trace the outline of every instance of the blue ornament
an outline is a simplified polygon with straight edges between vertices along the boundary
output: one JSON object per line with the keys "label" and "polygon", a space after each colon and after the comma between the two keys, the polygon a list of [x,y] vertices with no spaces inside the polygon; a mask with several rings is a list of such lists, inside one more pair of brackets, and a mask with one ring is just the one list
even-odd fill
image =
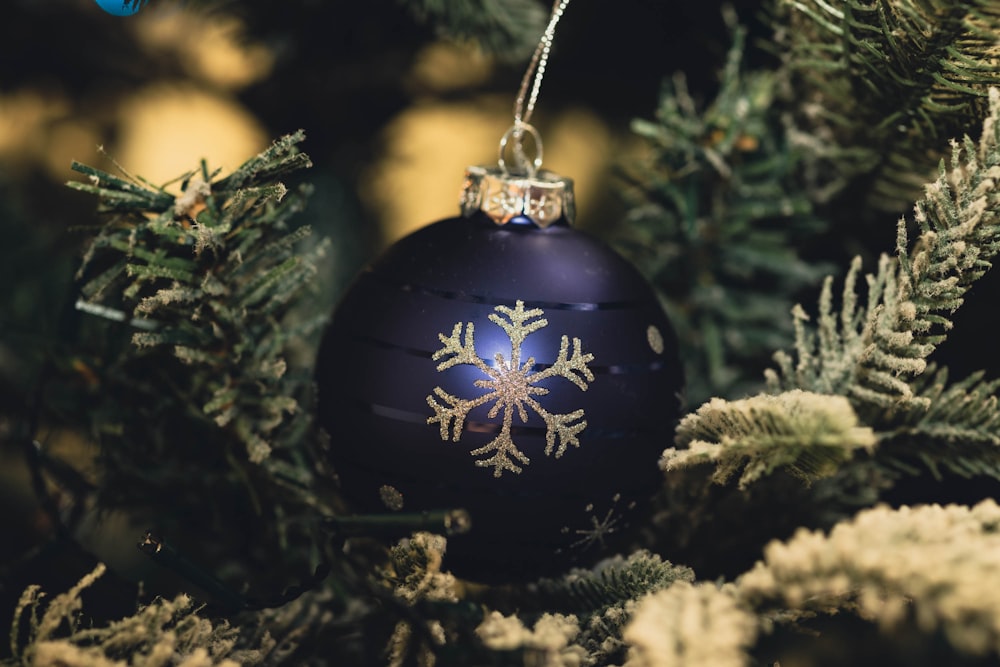
{"label": "blue ornament", "polygon": [[680,414],[683,379],[675,334],[652,289],[632,266],[605,245],[570,226],[574,206],[570,181],[542,172],[530,179],[471,168],[462,198],[463,216],[433,223],[396,243],[358,277],[341,302],[324,337],[317,364],[318,420],[331,437],[329,454],[345,498],[360,512],[466,509],[473,523],[469,533],[449,537],[444,566],[459,576],[477,581],[506,581],[552,575],[576,565],[588,565],[629,543],[628,525],[637,523],[664,479],[657,463]]}
{"label": "blue ornament", "polygon": [[135,14],[148,3],[148,0],[96,0],[97,4],[107,13],[117,16],[129,16]]}

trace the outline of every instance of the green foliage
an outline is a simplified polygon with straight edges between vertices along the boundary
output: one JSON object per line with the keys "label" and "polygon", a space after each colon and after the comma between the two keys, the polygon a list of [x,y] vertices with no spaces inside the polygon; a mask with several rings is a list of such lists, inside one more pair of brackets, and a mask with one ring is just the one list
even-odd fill
{"label": "green foliage", "polygon": [[[279,607],[219,621],[204,618],[187,597],[157,602],[112,625],[86,625],[79,596],[98,572],[44,607],[36,588],[29,588],[17,609],[10,664],[118,665],[343,664],[745,665],[774,663],[760,647],[784,629],[817,630],[820,615],[848,612],[886,628],[945,638],[956,655],[1000,654],[999,607],[984,591],[996,587],[1000,508],[989,502],[973,508],[878,509],[842,519],[875,499],[898,471],[1000,476],[999,383],[977,374],[950,384],[945,370],[927,373],[927,359],[951,327],[950,316],[1000,248],[1000,93],[985,91],[997,78],[995,37],[1000,10],[983,0],[962,4],[933,0],[789,0],[777,24],[784,65],[777,71],[743,71],[745,31],[733,26],[733,44],[714,100],[696,103],[680,75],[664,90],[656,119],[634,123],[653,159],[632,175],[634,206],[626,248],[663,292],[681,335],[692,400],[748,392],[769,351],[793,343],[766,378],[775,394],[709,402],[681,422],[676,446],[663,453],[670,496],[637,538],[656,545],[670,525],[689,552],[741,550],[756,560],[765,541],[779,535],[753,570],[728,582],[694,582],[693,572],[643,548],[552,580],[496,588],[462,582],[447,572],[444,536],[418,531],[388,549],[371,538],[378,530],[398,537],[401,526],[439,531],[452,515],[332,516],[320,488],[323,471],[310,421],[310,374],[294,349],[324,318],[299,307],[324,248],[291,224],[309,189],[290,192],[278,179],[310,162],[297,148],[303,135],[288,136],[226,178],[202,166],[181,178],[179,192],[76,164],[91,181],[72,186],[97,195],[106,218],[80,269],[79,346],[55,351],[54,375],[72,385],[74,410],[45,415],[73,427],[84,423],[101,447],[96,507],[141,507],[210,556],[208,569],[253,589],[251,560],[287,585],[289,564],[335,560],[328,582]],[[828,228],[830,196],[870,173],[881,205],[894,206],[946,137],[979,122],[990,108],[980,144],[964,140],[897,232],[896,257],[883,256],[874,275],[862,280],[860,259],[852,263],[838,297],[831,277],[823,285],[815,322],[798,306],[787,323],[774,320],[829,269],[803,259],[802,246]],[[530,0],[407,0],[406,9],[450,37],[475,40],[501,58],[529,55],[546,15]],[[699,463],[713,463],[715,481],[739,480],[737,488],[714,486]],[[792,528],[837,523],[830,533]],[[325,529],[344,539],[330,550]]]}
{"label": "green foliage", "polygon": [[566,611],[594,613],[625,600],[636,599],[647,593],[666,587],[679,580],[692,581],[695,573],[685,566],[675,565],[655,554],[640,550],[626,557],[613,558],[592,569],[574,570],[558,579],[543,579],[537,585],[538,591],[552,608]]}
{"label": "green foliage", "polygon": [[536,586],[547,608],[574,612],[580,622],[580,631],[574,642],[584,649],[595,664],[618,664],[623,661],[628,646],[623,637],[624,630],[632,617],[632,602],[650,593],[668,588],[678,582],[689,582],[695,578],[691,568],[674,564],[649,551],[639,550],[626,557],[614,557],[589,570],[575,570],[558,579],[543,579]]}
{"label": "green foliage", "polygon": [[729,587],[721,589],[710,583],[693,584],[681,582],[677,585],[648,596],[638,602],[634,620],[627,627],[625,637],[634,648],[628,664],[635,667],[742,667],[750,663],[748,652],[758,634],[758,622],[754,615],[739,605]]}
{"label": "green foliage", "polygon": [[[226,621],[213,622],[201,615],[190,597],[181,595],[172,600],[159,599],[132,615],[105,625],[87,624],[80,615],[82,605],[81,594],[105,572],[105,565],[99,566],[67,591],[42,604],[43,592],[36,586],[27,587],[19,601],[11,631],[11,658],[2,662],[6,665],[61,665],[67,667],[152,667],[169,664],[181,664],[193,667],[232,667],[261,664],[275,645],[268,636],[259,637],[262,642],[251,648],[239,647],[239,632]],[[26,623],[29,634],[27,642],[22,645],[18,636],[22,623]]]}
{"label": "green foliage", "polygon": [[863,420],[877,430],[885,446],[879,448],[878,460],[889,468],[913,474],[927,468],[937,477],[942,470],[968,477],[982,474],[1000,478],[1000,423],[994,418],[997,382],[982,382],[982,373],[974,375],[948,388],[944,371],[923,381],[927,358],[944,339],[952,325],[949,317],[963,303],[966,292],[989,268],[1000,247],[1000,188],[996,185],[1000,169],[1000,91],[990,89],[990,111],[978,145],[968,138],[954,145],[949,169],[942,163],[938,179],[925,187],[925,196],[915,204],[916,241],[910,243],[906,220],[898,222],[896,259],[883,254],[876,274],[867,276],[867,298],[861,306],[856,288],[862,262],[856,258],[846,277],[839,310],[834,310],[831,278],[824,283],[815,326],[800,306],[793,311],[796,324],[795,353],[776,353],[777,370],[768,371],[768,382],[774,392],[796,388],[847,396]]}
{"label": "green foliage", "polygon": [[876,623],[887,634],[908,625],[913,635],[940,633],[957,653],[978,656],[1000,654],[1000,634],[996,620],[1000,617],[1000,603],[996,596],[983,594],[1000,584],[1000,507],[990,499],[971,507],[956,505],[893,509],[883,506],[861,512],[854,519],[839,524],[828,534],[800,529],[790,540],[769,544],[761,562],[735,582],[736,596],[748,607],[778,623],[803,623],[817,614],[853,613]]}
{"label": "green foliage", "polygon": [[635,121],[633,128],[651,148],[651,162],[633,170],[632,208],[626,222],[622,248],[661,292],[680,336],[690,402],[697,404],[713,396],[744,393],[760,388],[759,378],[770,352],[789,341],[792,333],[773,318],[776,312],[787,312],[797,292],[818,282],[829,268],[801,259],[797,246],[824,228],[813,214],[802,174],[804,154],[796,147],[775,106],[778,82],[773,72],[742,70],[745,30],[733,26],[733,42],[715,99],[702,110],[691,97],[680,74],[662,92],[655,121]]}
{"label": "green foliage", "polygon": [[[100,447],[96,504],[102,509],[125,508],[157,526],[171,541],[201,550],[197,557],[212,569],[221,563],[236,564],[247,540],[256,543],[256,557],[311,572],[322,542],[316,511],[329,513],[327,502],[319,499],[315,433],[311,425],[312,377],[302,349],[327,316],[301,307],[327,243],[310,241],[310,229],[292,225],[292,217],[303,208],[309,187],[291,191],[277,179],[310,165],[309,157],[297,149],[305,136],[300,132],[281,139],[225,177],[204,165],[179,179],[179,193],[125,174],[121,177],[75,163],[73,167],[89,179],[69,186],[96,195],[104,220],[86,252],[79,273],[79,340],[55,362],[69,369],[59,391],[76,391],[76,412],[59,415],[61,420],[89,433]],[[278,589],[288,584],[288,574],[275,569],[261,575],[263,587]],[[237,522],[239,531],[218,531],[222,522]]]}
{"label": "green foliage", "polygon": [[547,15],[543,6],[532,0],[402,0],[402,4],[418,19],[434,26],[441,36],[454,40],[475,42],[480,48],[504,61],[515,62],[526,60],[534,50],[545,25]]}
{"label": "green foliage", "polygon": [[805,312],[796,308],[797,331],[794,357],[783,352],[775,356],[780,370],[769,373],[769,383],[774,390],[797,388],[848,395],[858,412],[878,429],[888,426],[897,409],[909,407],[926,407],[930,401],[915,394],[908,380],[925,371],[927,357],[943,339],[951,325],[948,315],[958,308],[971,285],[985,273],[1000,247],[1000,192],[996,179],[1000,171],[1000,91],[990,91],[991,111],[978,146],[969,139],[953,148],[950,172],[942,164],[938,180],[927,186],[925,196],[915,206],[915,219],[919,234],[911,249],[905,219],[898,223],[895,261],[883,255],[877,274],[867,277],[867,304],[861,309],[854,290],[861,263],[856,259],[847,277],[839,316],[834,313],[830,279],[824,285],[816,328],[808,327]]}
{"label": "green foliage", "polygon": [[272,450],[272,435],[288,415],[299,409],[294,390],[285,376],[287,365],[282,352],[304,331],[284,326],[282,319],[315,272],[315,260],[323,250],[322,244],[305,254],[297,253],[297,244],[309,234],[308,227],[288,232],[288,219],[302,208],[305,191],[289,197],[285,186],[271,179],[308,164],[308,158],[294,148],[304,137],[301,133],[283,139],[227,177],[213,184],[204,164],[200,173],[185,176],[180,197],[76,163],[73,168],[89,176],[92,184],[73,182],[68,185],[100,196],[102,211],[116,214],[93,241],[78,275],[84,277],[92,267],[100,267],[82,285],[83,310],[99,314],[125,311],[139,330],[131,336],[136,349],[125,353],[134,359],[167,347],[188,369],[177,387],[193,413],[201,412],[244,444],[249,461],[260,464]]}
{"label": "green foliage", "polygon": [[874,447],[877,439],[871,429],[858,423],[857,415],[844,397],[792,390],[774,396],[762,395],[735,401],[714,399],[683,419],[677,429],[677,445],[683,449],[669,448],[664,453],[661,465],[668,471],[708,462],[716,463],[713,481],[724,484],[736,473],[742,469],[738,485],[743,488],[782,467],[808,484],[835,473],[841,465],[852,459],[857,449]]}
{"label": "green foliage", "polygon": [[901,411],[897,426],[885,436],[879,457],[885,464],[911,474],[927,469],[938,480],[948,473],[967,478],[987,476],[1000,480],[1000,412],[997,391],[1000,387],[1000,380],[984,380],[984,373],[977,372],[957,382],[949,383],[947,368],[932,369],[912,382],[914,392],[930,406],[925,410]]}
{"label": "green foliage", "polygon": [[778,49],[796,99],[806,101],[801,106],[803,123],[814,136],[833,134],[835,178],[862,174],[873,183],[866,204],[895,211],[912,198],[942,150],[945,138],[960,135],[985,116],[987,88],[1000,83],[1000,70],[996,58],[996,36],[1000,28],[1000,7],[991,0],[781,0],[776,21]]}

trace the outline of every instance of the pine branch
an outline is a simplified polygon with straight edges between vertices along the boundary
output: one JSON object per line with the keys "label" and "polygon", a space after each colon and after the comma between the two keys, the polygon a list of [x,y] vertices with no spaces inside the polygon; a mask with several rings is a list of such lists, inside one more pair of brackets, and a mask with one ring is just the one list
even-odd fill
{"label": "pine branch", "polygon": [[[15,611],[11,634],[13,659],[3,662],[9,665],[92,665],[96,667],[111,667],[120,665],[183,664],[225,667],[262,664],[276,644],[267,634],[256,638],[255,646],[238,648],[239,631],[224,621],[214,622],[201,616],[189,596],[181,595],[172,600],[160,599],[138,610],[134,615],[103,625],[85,624],[79,613],[82,607],[81,594],[103,575],[105,567],[101,564],[69,590],[55,597],[41,613],[40,602],[44,594],[35,585],[26,589]],[[24,645],[17,640],[24,614],[28,614],[29,637]]]}
{"label": "pine branch", "polygon": [[126,180],[77,163],[73,168],[89,176],[91,183],[69,183],[71,187],[99,195],[102,211],[115,214],[94,240],[77,275],[88,276],[90,266],[112,264],[112,268],[86,279],[81,289],[90,311],[125,311],[146,329],[132,336],[136,349],[126,354],[132,361],[166,346],[180,362],[189,368],[181,392],[193,411],[200,411],[244,443],[250,462],[259,463],[268,457],[274,445],[273,435],[287,416],[299,410],[281,354],[291,339],[281,322],[294,300],[306,289],[326,246],[321,244],[301,254],[296,248],[309,234],[308,227],[288,232],[288,220],[302,208],[308,188],[293,194],[272,179],[309,164],[309,159],[295,148],[305,137],[301,132],[283,138],[228,176],[212,183],[206,166],[184,178],[181,195],[175,197],[135,179]]}
{"label": "pine branch", "polygon": [[402,4],[420,21],[434,26],[440,36],[459,41],[473,41],[482,49],[503,61],[516,62],[525,60],[531,55],[544,28],[547,15],[543,6],[533,0],[402,0]]}
{"label": "pine branch", "polygon": [[775,396],[763,395],[731,402],[714,399],[683,419],[677,429],[677,445],[684,449],[668,448],[663,455],[660,466],[668,471],[708,462],[716,464],[713,480],[723,485],[742,468],[739,484],[741,489],[782,467],[807,483],[832,475],[861,448],[872,449],[877,439],[870,428],[859,425],[855,414],[847,400],[839,396],[815,394],[794,390]]}
{"label": "pine branch", "polygon": [[916,392],[926,399],[930,406],[927,411],[914,414],[905,426],[900,427],[896,434],[914,438],[927,438],[949,442],[980,442],[991,445],[1000,445],[1000,399],[995,395],[1000,386],[1000,380],[983,381],[984,372],[977,372],[960,381],[948,384],[948,369],[942,369],[928,374],[923,381],[914,383]]}
{"label": "pine branch", "polygon": [[996,35],[1000,27],[1000,8],[989,0],[782,0],[776,26],[785,67],[792,78],[791,87],[803,111],[802,117],[815,137],[832,130],[839,148],[834,158],[839,176],[863,174],[874,182],[868,203],[892,211],[910,199],[920,185],[919,175],[929,171],[943,147],[942,138],[958,135],[986,114],[988,87],[1000,84],[1000,67],[997,63]]}
{"label": "pine branch", "polygon": [[929,404],[928,410],[914,410],[902,413],[896,428],[884,435],[878,458],[882,464],[911,474],[926,468],[938,480],[948,473],[967,478],[985,476],[1000,480],[1000,399],[997,395],[1000,380],[985,381],[981,371],[949,385],[947,369],[943,368],[928,373],[912,383],[915,393]]}
{"label": "pine branch", "polygon": [[689,568],[674,564],[648,552],[638,551],[625,558],[616,557],[591,570],[575,570],[558,579],[542,579],[537,585],[549,608],[578,613],[598,613],[610,606],[618,605],[627,600],[634,600],[646,594],[669,586],[676,581],[692,581],[695,575]]}
{"label": "pine branch", "polygon": [[572,665],[587,664],[588,652],[576,642],[580,633],[579,620],[575,615],[543,614],[529,630],[517,615],[506,616],[493,610],[476,629],[476,635],[485,646],[501,655],[505,652],[517,651],[523,654],[519,664],[556,665]]}
{"label": "pine branch", "polygon": [[391,567],[382,573],[386,583],[392,586],[394,595],[410,605],[422,600],[457,601],[457,582],[454,576],[441,570],[446,544],[445,537],[424,532],[418,532],[396,544],[390,551]]}
{"label": "pine branch", "polygon": [[949,315],[962,304],[966,292],[986,271],[1000,247],[1000,193],[996,180],[1000,172],[1000,91],[990,89],[990,116],[986,119],[978,147],[968,138],[960,145],[954,143],[950,171],[942,163],[939,176],[915,207],[915,220],[919,235],[911,247],[905,219],[899,220],[895,261],[883,256],[877,274],[867,277],[868,303],[859,308],[853,288],[861,265],[856,261],[848,275],[839,319],[833,314],[830,281],[821,295],[818,329],[808,328],[803,310],[796,309],[797,330],[794,356],[783,352],[775,356],[780,369],[768,372],[769,383],[773,390],[800,388],[809,391],[832,391],[849,397],[861,416],[878,429],[891,426],[892,416],[900,409],[928,407],[930,399],[916,395],[908,381],[925,370],[927,356],[942,342],[951,326]]}
{"label": "pine branch", "polygon": [[[520,608],[536,606],[558,615],[567,614],[578,623],[577,631],[573,636],[573,646],[583,650],[588,657],[586,664],[623,664],[628,646],[621,635],[632,616],[633,601],[649,593],[664,589],[679,581],[692,581],[695,575],[689,568],[673,564],[650,552],[639,550],[626,557],[618,556],[608,559],[589,570],[575,569],[558,579],[543,579],[533,585],[517,603]],[[523,624],[514,629],[523,635]],[[522,610],[521,617],[528,615]]]}
{"label": "pine branch", "polygon": [[688,667],[742,667],[751,664],[748,651],[758,636],[758,621],[753,614],[741,606],[729,587],[721,588],[709,583],[695,584],[680,582],[671,587],[641,599],[637,605],[634,618],[625,629],[624,637],[632,647],[630,664],[646,667],[665,667],[669,665]]}
{"label": "pine branch", "polygon": [[632,171],[632,202],[620,247],[640,268],[664,296],[679,335],[688,381],[687,391],[690,401],[700,403],[713,396],[752,393],[760,389],[758,377],[772,351],[790,341],[791,329],[774,320],[773,313],[787,311],[796,293],[817,283],[831,267],[802,260],[797,251],[804,240],[822,231],[824,224],[813,214],[803,173],[804,154],[774,105],[778,82],[772,72],[743,72],[744,29],[735,25],[735,18],[727,13],[734,39],[715,100],[701,109],[688,94],[684,77],[678,74],[663,90],[655,121],[636,121],[632,128],[649,143],[654,159]]}
{"label": "pine branch", "polygon": [[100,482],[92,502],[101,510],[124,508],[133,517],[174,537],[211,570],[226,572],[225,583],[260,591],[281,590],[315,568],[327,537],[315,515],[333,513],[320,491],[318,440],[311,418],[312,372],[296,357],[323,318],[307,311],[304,304],[328,244],[311,240],[310,229],[293,225],[311,189],[304,185],[291,190],[276,179],[310,163],[298,149],[302,132],[282,138],[228,176],[212,172],[204,162],[168,190],[127,174],[121,177],[79,164],[74,167],[89,179],[70,186],[97,195],[103,223],[90,243],[78,273],[80,318],[71,352],[87,364],[94,379],[86,391],[60,377],[59,389],[71,397],[72,409],[63,419],[98,444]]}
{"label": "pine branch", "polygon": [[899,632],[903,625],[911,633],[929,634],[938,632],[959,654],[978,656],[1000,653],[1000,599],[982,593],[1000,586],[1000,507],[989,499],[971,508],[958,505],[892,509],[883,506],[861,512],[855,519],[838,525],[827,535],[802,529],[786,542],[773,542],[765,551],[763,560],[735,582],[735,595],[745,606],[782,623],[795,623],[818,614],[852,613],[876,623],[882,632]]}

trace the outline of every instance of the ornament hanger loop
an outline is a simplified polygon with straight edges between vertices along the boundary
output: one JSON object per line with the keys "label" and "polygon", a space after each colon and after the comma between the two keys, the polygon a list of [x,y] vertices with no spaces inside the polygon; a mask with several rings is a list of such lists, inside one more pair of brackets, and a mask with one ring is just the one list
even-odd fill
{"label": "ornament hanger loop", "polygon": [[[514,124],[504,135],[501,141],[499,166],[504,173],[508,173],[504,162],[503,153],[509,140],[513,139],[513,151],[519,170],[527,170],[531,177],[541,167],[542,147],[539,134],[529,122],[536,104],[554,39],[556,26],[561,18],[570,0],[555,0],[548,24],[533,55],[523,78],[514,106]],[[531,134],[537,145],[537,156],[531,163],[526,160],[522,141],[525,129]]]}
{"label": "ornament hanger loop", "polygon": [[[510,173],[504,157],[509,142],[513,141],[512,146],[515,172],[524,173],[530,178],[534,178],[541,166],[543,159],[543,146],[540,134],[535,127],[526,122],[516,121],[504,134],[500,141],[498,155],[498,166],[505,175]],[[529,161],[525,151],[523,139],[525,133],[530,134],[535,145],[535,158]]]}

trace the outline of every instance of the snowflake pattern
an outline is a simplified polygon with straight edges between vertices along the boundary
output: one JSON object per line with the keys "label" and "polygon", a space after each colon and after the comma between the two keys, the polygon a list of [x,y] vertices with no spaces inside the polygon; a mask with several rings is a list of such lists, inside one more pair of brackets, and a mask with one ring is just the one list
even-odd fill
{"label": "snowflake pattern", "polygon": [[427,419],[428,424],[439,423],[441,440],[459,441],[467,416],[473,408],[494,402],[487,416],[492,419],[503,413],[502,427],[497,437],[485,445],[470,452],[471,456],[487,456],[474,462],[478,467],[493,467],[493,477],[499,478],[505,470],[518,474],[531,460],[514,443],[511,432],[515,413],[523,423],[528,421],[528,408],[542,418],[546,426],[546,440],[545,455],[562,456],[568,446],[579,447],[578,436],[587,425],[582,408],[566,414],[555,414],[546,410],[535,398],[549,393],[548,389],[536,385],[549,377],[563,377],[586,391],[594,376],[587,364],[593,360],[593,354],[582,352],[580,339],[573,338],[570,353],[570,339],[563,334],[557,359],[550,367],[534,372],[535,360],[532,356],[521,362],[521,347],[524,340],[532,333],[548,325],[542,309],[525,309],[523,301],[518,300],[514,308],[500,305],[489,316],[490,321],[503,329],[511,342],[510,359],[497,352],[493,368],[479,357],[475,347],[473,323],[456,323],[450,336],[438,334],[443,347],[434,353],[432,359],[440,362],[436,368],[440,372],[457,365],[470,365],[479,369],[486,377],[475,381],[474,386],[488,390],[477,398],[465,399],[454,396],[436,386],[426,402],[436,413]]}
{"label": "snowflake pattern", "polygon": [[[617,493],[612,497],[610,506],[606,513],[601,518],[595,510],[595,505],[589,502],[583,511],[588,515],[590,525],[586,528],[573,530],[573,534],[580,537],[570,544],[568,548],[585,551],[596,544],[602,549],[606,546],[604,541],[623,527],[624,512],[616,513],[618,503],[621,499],[621,494]],[[635,501],[630,501],[625,508],[629,511],[634,509],[636,505]],[[565,535],[570,534],[571,530],[569,526],[564,526],[561,531]],[[561,553],[563,549],[559,549],[556,553]]]}

